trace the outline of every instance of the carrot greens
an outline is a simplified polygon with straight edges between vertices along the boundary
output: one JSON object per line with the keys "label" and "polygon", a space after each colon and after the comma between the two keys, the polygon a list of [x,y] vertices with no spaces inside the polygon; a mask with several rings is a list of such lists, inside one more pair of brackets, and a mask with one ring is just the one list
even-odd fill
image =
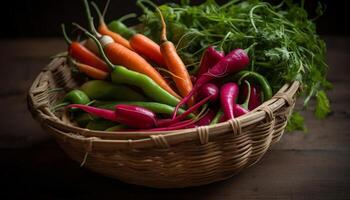
{"label": "carrot greens", "polygon": [[[323,40],[317,35],[314,19],[309,19],[308,14],[303,7],[303,2],[297,5],[290,0],[285,0],[276,6],[260,0],[251,0],[245,1],[233,0],[223,5],[219,5],[214,0],[210,0],[198,5],[192,5],[190,1],[184,0],[179,4],[172,3],[159,6],[168,26],[168,37],[177,47],[178,53],[187,66],[200,61],[203,51],[209,46],[215,45],[221,47],[225,52],[229,52],[236,48],[249,49],[248,54],[251,61],[248,67],[250,71],[254,71],[265,76],[275,93],[287,82],[297,80],[301,82],[302,88],[300,95],[304,97],[304,109],[308,106],[310,99],[315,98],[316,104],[314,111],[317,118],[324,118],[330,111],[329,101],[325,91],[332,86],[326,79],[328,67],[325,61],[326,48]],[[159,35],[161,24],[157,13],[147,7],[144,0],[139,0],[137,4],[143,9],[143,14],[139,19],[143,25],[141,31],[155,41],[160,41]],[[304,129],[302,115],[292,115],[289,130]],[[318,7],[316,13],[322,14],[322,7]]]}

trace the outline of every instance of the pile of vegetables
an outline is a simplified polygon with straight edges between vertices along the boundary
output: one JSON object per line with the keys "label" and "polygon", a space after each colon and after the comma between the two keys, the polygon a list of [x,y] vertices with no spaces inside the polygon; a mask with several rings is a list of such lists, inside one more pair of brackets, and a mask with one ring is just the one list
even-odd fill
{"label": "pile of vegetables", "polygon": [[[324,118],[330,111],[329,101],[325,92],[332,85],[326,80],[327,66],[325,59],[325,44],[316,33],[315,26],[303,8],[303,3],[298,5],[286,0],[275,6],[259,0],[240,1],[234,0],[220,6],[213,0],[209,0],[199,5],[190,5],[189,1],[184,0],[179,4],[165,4],[158,7],[149,0],[138,0],[137,4],[144,12],[139,18],[140,24],[132,28],[125,25],[124,20],[135,16],[130,14],[106,25],[104,17],[108,3],[102,14],[95,3],[84,0],[85,11],[89,26],[87,30],[74,22],[73,26],[81,31],[86,39],[82,41],[71,41],[63,25],[62,29],[65,40],[69,46],[67,59],[86,79],[79,89],[75,89],[67,93],[60,103],[52,109],[56,110],[64,106],[69,109],[73,119],[79,126],[95,130],[117,131],[157,131],[174,130],[219,123],[246,114],[268,99],[287,82],[297,80],[301,82],[302,88],[300,95],[305,97],[304,106],[308,105],[311,98],[316,97],[315,115],[319,118]],[[289,130],[305,129],[301,115],[295,112],[290,119]],[[95,9],[98,22],[96,29],[90,8]]]}

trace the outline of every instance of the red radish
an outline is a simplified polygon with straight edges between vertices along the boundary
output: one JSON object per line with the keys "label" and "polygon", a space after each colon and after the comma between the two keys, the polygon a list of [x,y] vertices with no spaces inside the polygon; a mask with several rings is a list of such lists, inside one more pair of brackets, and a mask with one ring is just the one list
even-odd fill
{"label": "red radish", "polygon": [[219,120],[220,123],[226,121],[225,116],[226,115],[222,115],[220,119]]}
{"label": "red radish", "polygon": [[[252,83],[250,83],[251,88],[250,97],[248,105],[248,109],[251,110],[255,109],[257,107],[261,104],[262,100],[261,99],[261,90],[257,86]],[[245,100],[248,94],[248,88],[247,84],[244,84],[241,88],[240,98],[240,102],[246,101]]]}
{"label": "red radish", "polygon": [[217,86],[215,84],[211,83],[206,83],[208,84],[204,84],[199,90],[198,94],[198,98],[201,99],[206,97],[211,96],[210,100],[211,102],[215,102],[218,98],[219,94],[219,90]]}
{"label": "red radish", "polygon": [[179,125],[190,124],[188,123],[195,121],[193,119],[189,119],[187,120],[181,121],[173,124],[168,127],[170,127],[181,126]]}
{"label": "red radish", "polygon": [[183,113],[180,115],[174,118],[170,119],[166,119],[158,120],[157,127],[163,127],[171,125],[175,123],[179,122],[184,119],[190,114],[196,110],[201,106],[207,102],[208,100],[212,99],[212,96],[207,96],[207,97],[203,99],[191,107]]}
{"label": "red radish", "polygon": [[239,104],[235,104],[233,108],[233,113],[235,117],[238,117],[243,115],[249,112],[248,110],[244,108],[240,105]]}
{"label": "red radish", "polygon": [[216,64],[210,68],[207,72],[202,74],[198,79],[195,84],[200,86],[216,78],[218,78],[226,76],[229,74],[237,72],[243,70],[249,63],[249,58],[245,51],[241,49],[235,49],[223,58]]}
{"label": "red radish", "polygon": [[240,104],[235,104],[233,110],[234,116],[237,117],[241,116],[249,112],[248,108],[249,102],[250,104],[251,94],[250,96],[251,92],[251,86],[249,82],[245,80],[245,84],[247,89],[246,95],[247,94],[245,101],[244,100],[243,104],[239,105]]}
{"label": "red radish", "polygon": [[191,75],[190,78],[192,83],[195,83],[197,79],[197,77],[193,75]]}
{"label": "red radish", "polygon": [[226,120],[234,118],[234,109],[239,92],[239,88],[237,84],[235,83],[227,83],[223,85],[220,90],[220,98],[221,108],[223,109],[224,115]]}
{"label": "red radish", "polygon": [[249,62],[249,58],[245,51],[241,49],[235,49],[223,58],[216,64],[212,67],[205,73],[204,73],[200,76],[198,78],[190,93],[184,97],[176,107],[174,112],[173,114],[173,118],[175,118],[177,112],[180,107],[181,106],[187,102],[198,90],[204,84],[209,82],[214,79],[221,77],[223,77],[229,74],[240,71],[245,68],[248,64]]}
{"label": "red radish", "polygon": [[259,88],[253,85],[251,85],[251,90],[249,102],[248,107],[249,110],[253,110],[254,109],[260,105],[261,105],[262,101],[261,103],[261,92]]}
{"label": "red radish", "polygon": [[102,118],[108,120],[113,121],[117,121],[117,117],[114,111],[98,108],[91,106],[84,105],[80,104],[71,104],[66,107],[68,108],[78,108],[85,111],[86,112],[91,114]]}
{"label": "red radish", "polygon": [[195,121],[191,119],[190,119],[188,120],[187,120],[173,124],[173,125],[166,127],[155,128],[146,130],[144,131],[166,131],[182,129],[187,128],[193,128],[195,127],[194,122],[195,124]]}
{"label": "red radish", "polygon": [[[185,127],[183,128],[186,129],[193,128],[197,127],[193,124],[190,124]],[[177,129],[176,128],[176,130],[177,130]]]}
{"label": "red radish", "polygon": [[218,99],[219,91],[218,87],[216,85],[212,84],[206,84],[200,89],[201,99],[199,102],[192,106],[183,113],[180,115],[171,119],[167,119],[159,120],[157,125],[158,127],[162,127],[167,126],[171,124],[176,123],[186,118],[189,114],[194,112],[196,110],[201,106],[207,102],[214,102]]}
{"label": "red radish", "polygon": [[116,121],[126,125],[133,128],[151,128],[155,126],[156,122],[155,114],[153,112],[146,109],[142,107],[137,106],[125,105],[118,105],[115,107],[115,111],[108,110],[85,105],[77,104],[72,104],[66,107],[71,108],[78,108],[84,110],[84,111],[96,116],[112,121]]}
{"label": "red radish", "polygon": [[199,70],[197,74],[197,77],[199,77],[203,74],[207,72],[208,72],[209,69],[215,65],[223,58],[225,57],[224,52],[218,51],[213,46],[209,46],[205,51],[202,56],[199,66]]}
{"label": "red radish", "polygon": [[210,109],[208,113],[201,119],[195,124],[198,126],[200,126],[209,125],[215,116],[216,114],[216,110],[212,109]]}
{"label": "red radish", "polygon": [[143,130],[141,129],[137,131],[165,131],[181,129],[186,128],[191,128],[195,127],[194,122],[195,124],[195,121],[191,119],[187,120],[186,120],[175,123],[166,127],[158,127],[150,129],[144,129]]}
{"label": "red radish", "polygon": [[126,105],[120,104],[115,106],[115,114],[120,117],[118,117],[118,122],[119,122],[126,125],[132,124],[132,127],[139,128],[151,128],[155,126],[156,124],[156,115],[151,111],[142,107],[131,105]]}

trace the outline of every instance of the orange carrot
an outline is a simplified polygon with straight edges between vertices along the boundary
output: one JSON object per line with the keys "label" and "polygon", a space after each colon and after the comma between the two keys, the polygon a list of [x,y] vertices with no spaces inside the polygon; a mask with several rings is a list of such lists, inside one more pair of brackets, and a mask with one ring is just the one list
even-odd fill
{"label": "orange carrot", "polygon": [[146,75],[152,79],[160,86],[174,96],[180,98],[167,83],[165,80],[154,67],[149,64],[145,59],[135,52],[119,44],[112,41],[110,37],[104,35],[100,41],[103,47],[105,53],[110,60],[114,64],[121,65],[129,69],[142,73]]}
{"label": "orange carrot", "polygon": [[86,75],[91,78],[99,80],[103,80],[107,78],[109,74],[109,73],[106,72],[91,66],[81,63],[77,62],[73,60],[73,64],[78,68],[78,70]]}
{"label": "orange carrot", "polygon": [[110,70],[105,62],[101,60],[101,59],[88,49],[80,43],[78,42],[72,42],[69,48],[69,55],[78,60],[81,62],[83,62],[88,65],[106,72],[110,72]]}
{"label": "orange carrot", "polygon": [[162,67],[166,67],[160,48],[160,46],[149,38],[142,34],[134,34],[129,40],[131,47],[138,53],[142,55],[143,55],[156,63],[160,66]]}
{"label": "orange carrot", "polygon": [[[161,43],[160,47],[163,58],[169,71],[170,71],[177,76],[172,76],[173,79],[175,83],[180,94],[183,98],[189,94],[193,87],[190,76],[183,62],[177,53],[176,49],[173,43],[172,42],[167,40],[166,33],[166,26],[165,21],[161,12],[158,7],[157,10],[159,12],[161,19],[162,26],[161,39]],[[193,99],[188,103],[191,105],[193,104]]]}
{"label": "orange carrot", "polygon": [[[106,24],[104,20],[104,12],[102,15],[97,5],[93,2],[91,2],[92,5],[95,9],[98,15],[99,19],[99,21],[98,32],[103,35],[107,35],[111,37],[114,41],[114,42],[118,43],[131,50],[132,50],[132,47],[130,45],[129,41],[123,37],[121,35],[110,30],[109,29]],[[107,4],[106,7],[108,6]],[[87,4],[86,6],[88,6]]]}
{"label": "orange carrot", "polygon": [[95,54],[83,45],[80,43],[75,41],[71,41],[68,36],[65,29],[65,25],[63,23],[61,26],[63,35],[66,42],[69,46],[68,51],[70,56],[71,56],[81,62],[106,72],[110,72],[110,70],[105,62]]}

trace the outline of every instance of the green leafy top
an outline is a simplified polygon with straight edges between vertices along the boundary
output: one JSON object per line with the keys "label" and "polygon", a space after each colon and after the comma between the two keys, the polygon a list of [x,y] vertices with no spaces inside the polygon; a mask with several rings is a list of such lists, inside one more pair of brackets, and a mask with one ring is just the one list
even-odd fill
{"label": "green leafy top", "polygon": [[[303,6],[303,1],[300,6],[289,0],[282,1],[279,5],[274,5],[258,0],[241,1],[233,0],[223,5],[219,5],[213,0],[208,0],[203,4],[191,6],[188,1],[183,0],[180,4],[164,4],[159,7],[163,13],[168,25],[168,36],[177,46],[177,50],[191,71],[195,72],[201,56],[204,49],[211,45],[215,45],[228,52],[236,48],[246,49],[251,59],[249,70],[256,71],[264,75],[275,92],[283,85],[294,80],[299,80],[302,85],[301,95],[305,97],[303,106],[307,106],[310,99],[316,96],[317,103],[315,109],[316,116],[322,118],[330,112],[329,102],[325,92],[332,85],[325,79],[328,67],[325,61],[326,48],[324,42],[316,33],[316,27],[312,20],[308,19],[308,15]],[[143,8],[144,14],[139,18],[143,25],[142,32],[156,41],[159,41],[160,24],[158,15],[144,5],[145,0],[141,0],[137,3]],[[318,7],[317,13],[322,14],[322,7]],[[297,122],[302,123],[303,119]]]}

